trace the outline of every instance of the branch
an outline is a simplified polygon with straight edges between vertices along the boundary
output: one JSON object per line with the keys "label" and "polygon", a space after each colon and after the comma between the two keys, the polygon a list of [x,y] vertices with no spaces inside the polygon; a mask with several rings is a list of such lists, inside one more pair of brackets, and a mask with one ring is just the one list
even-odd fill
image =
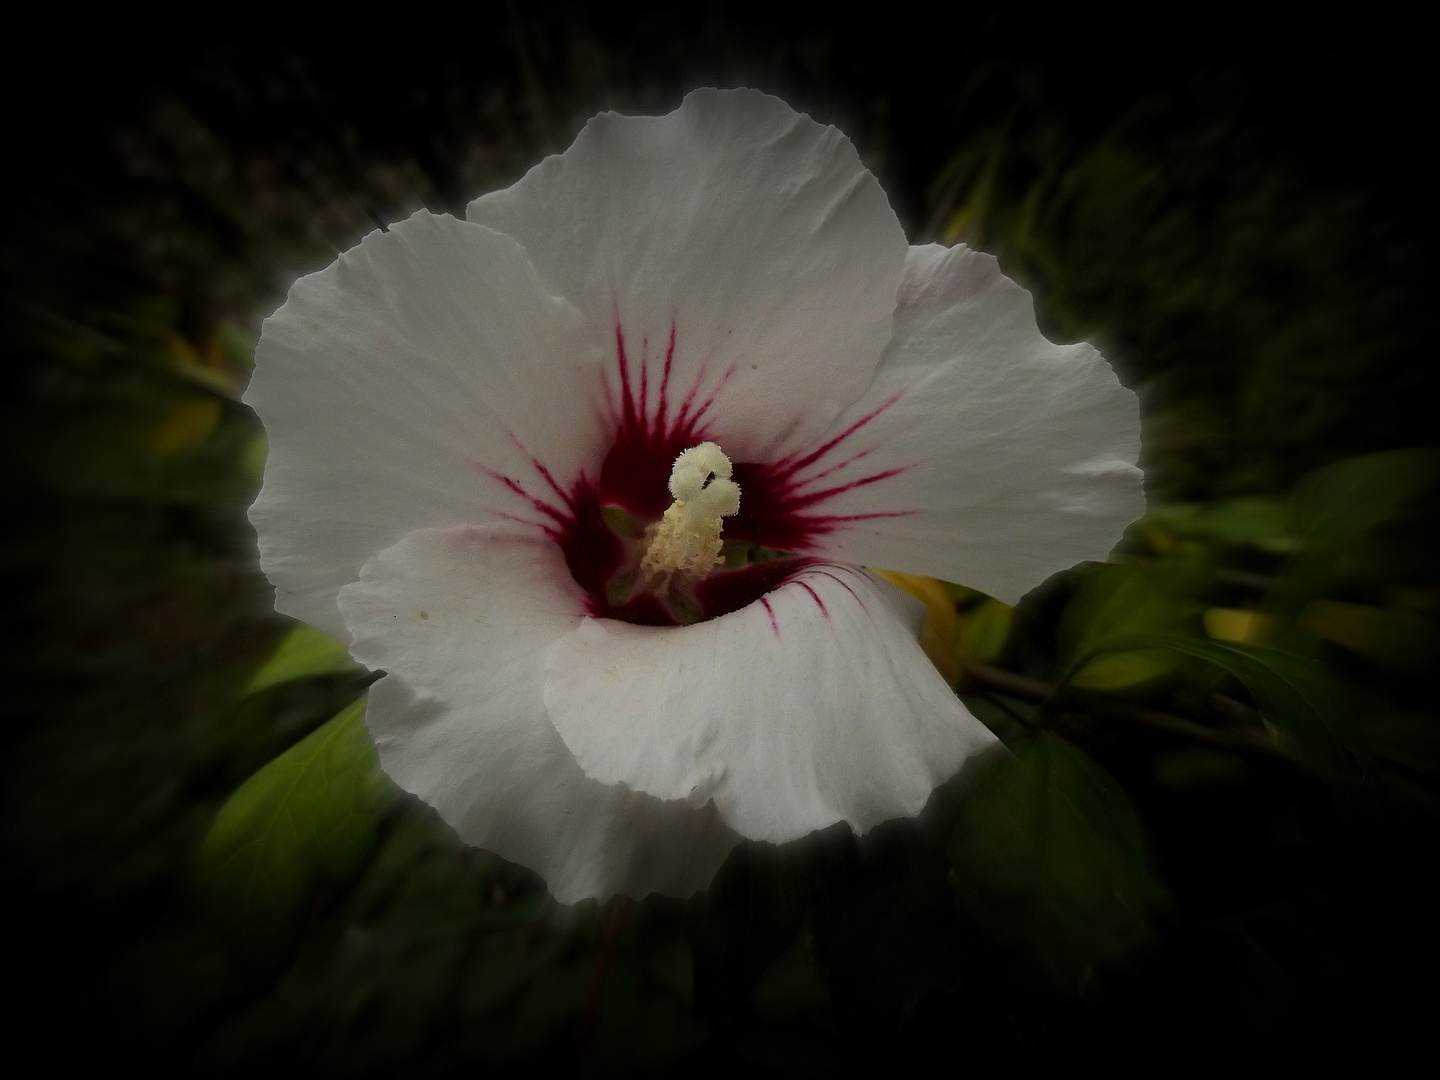
{"label": "branch", "polygon": [[961,664],[964,677],[975,684],[1048,707],[1068,704],[1081,705],[1091,711],[1198,743],[1235,752],[1292,762],[1291,755],[1262,728],[1231,726],[1213,728],[1165,711],[1069,687],[1058,686],[983,663],[966,661]]}
{"label": "branch", "polygon": [[632,904],[629,898],[622,895],[613,900],[614,908],[597,955],[592,975],[571,1041],[572,1052],[579,1053],[589,1038],[600,1007],[606,976]]}

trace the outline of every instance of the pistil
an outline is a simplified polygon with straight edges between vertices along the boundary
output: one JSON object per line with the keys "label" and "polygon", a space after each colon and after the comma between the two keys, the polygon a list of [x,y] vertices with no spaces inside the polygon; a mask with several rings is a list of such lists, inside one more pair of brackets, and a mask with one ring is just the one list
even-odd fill
{"label": "pistil", "polygon": [[668,485],[674,501],[659,521],[647,527],[645,534],[647,548],[641,563],[642,574],[648,578],[666,581],[677,572],[696,579],[703,578],[724,561],[721,555],[723,517],[734,515],[739,509],[740,489],[732,479],[732,463],[716,443],[705,442],[682,452],[675,461]]}

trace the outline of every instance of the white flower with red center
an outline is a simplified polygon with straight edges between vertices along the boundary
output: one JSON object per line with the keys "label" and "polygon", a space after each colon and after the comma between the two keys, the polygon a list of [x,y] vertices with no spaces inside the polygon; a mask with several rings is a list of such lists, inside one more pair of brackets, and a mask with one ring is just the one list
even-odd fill
{"label": "white flower with red center", "polygon": [[964,247],[910,246],[882,191],[845,137],[759,92],[707,90],[665,117],[596,116],[566,153],[546,159],[512,187],[476,199],[464,221],[420,211],[299,281],[263,331],[247,399],[265,423],[270,447],[263,489],[251,512],[278,609],[345,639],[357,660],[388,673],[371,688],[366,720],[389,776],[433,806],[464,840],[536,869],[558,899],[701,889],[740,836],[783,842],[843,820],[858,832],[921,809],[934,788],[995,739],[969,714],[917,645],[920,606],[861,568],[876,565],[958,581],[1011,602],[1056,570],[1105,555],[1142,508],[1137,401],[1090,345],[1053,345],[1038,332],[1029,295],[999,273],[995,259]]}

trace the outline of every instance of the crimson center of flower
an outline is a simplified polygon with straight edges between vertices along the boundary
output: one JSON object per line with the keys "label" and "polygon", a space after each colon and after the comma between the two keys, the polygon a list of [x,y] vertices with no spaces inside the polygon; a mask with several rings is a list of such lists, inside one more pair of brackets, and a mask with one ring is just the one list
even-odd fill
{"label": "crimson center of flower", "polygon": [[[662,514],[653,513],[663,503],[652,494],[642,501],[605,498],[606,484],[576,493],[569,527],[559,539],[573,577],[589,593],[591,615],[646,625],[684,625],[723,615],[758,600],[811,561],[744,540],[727,541],[722,535],[725,520],[738,514],[742,494],[731,461],[716,442],[703,442],[683,450],[674,460],[667,485],[672,501]],[[626,460],[633,450],[622,441],[612,451],[601,477],[613,471],[611,466],[626,465],[630,480],[642,473],[650,484],[659,478],[653,445],[641,470]]]}
{"label": "crimson center of flower", "polygon": [[560,546],[573,579],[586,591],[590,615],[645,625],[676,626],[714,618],[750,605],[820,560],[819,540],[834,530],[867,521],[904,516],[913,510],[887,507],[839,513],[826,507],[832,498],[882,482],[907,470],[905,465],[865,470],[869,447],[856,448],[851,441],[904,395],[894,394],[820,444],[765,462],[732,461],[708,436],[713,405],[736,369],[732,366],[714,377],[698,367],[684,393],[675,392],[671,376],[679,338],[674,323],[653,379],[647,342],[642,338],[638,370],[618,321],[614,327],[615,368],[600,384],[616,433],[597,474],[582,472],[567,489],[533,455],[530,461],[553,497],[545,497],[518,478],[482,468],[542,516],[541,530]]}

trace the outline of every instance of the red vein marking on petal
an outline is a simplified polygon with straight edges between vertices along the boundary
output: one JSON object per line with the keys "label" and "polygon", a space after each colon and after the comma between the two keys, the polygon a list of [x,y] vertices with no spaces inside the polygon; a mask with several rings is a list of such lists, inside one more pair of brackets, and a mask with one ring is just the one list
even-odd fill
{"label": "red vein marking on petal", "polygon": [[781,431],[774,441],[778,445],[784,445],[800,425],[804,416],[797,415],[792,418]]}
{"label": "red vein marking on petal", "polygon": [[626,426],[635,426],[636,418],[630,383],[629,367],[622,325],[617,319],[614,328],[618,366],[621,383],[622,411],[622,424]]}
{"label": "red vein marking on petal", "polygon": [[610,385],[608,373],[601,375],[601,385],[607,413],[611,416],[615,415],[616,411],[614,397],[612,389]]}
{"label": "red vein marking on petal", "polygon": [[660,390],[660,398],[657,419],[657,425],[663,432],[666,422],[667,398],[670,377],[676,344],[676,322],[672,320],[670,328],[669,339],[665,355]]}
{"label": "red vein marking on petal", "polygon": [[642,337],[642,350],[640,362],[641,376],[641,382],[639,400],[639,411],[644,415],[648,409],[648,337]]}
{"label": "red vein marking on petal", "polygon": [[699,605],[703,618],[710,618],[743,608],[795,578],[812,561],[805,558],[786,557],[764,561],[733,569],[719,569],[696,585],[694,596]]}
{"label": "red vein marking on petal", "polygon": [[[819,552],[821,538],[841,528],[861,521],[890,519],[911,515],[919,511],[911,508],[881,509],[844,514],[822,512],[819,504],[850,486],[840,485],[821,491],[802,494],[794,482],[777,476],[773,466],[741,462],[735,465],[735,479],[743,493],[739,514],[726,520],[725,534],[729,539],[744,540],[791,552]],[[879,473],[869,483],[878,484]]]}
{"label": "red vein marking on petal", "polygon": [[777,479],[766,467],[737,466],[736,478],[749,500],[742,498],[740,514],[728,522],[726,528],[733,538],[745,539],[790,551],[811,550],[814,539],[847,522],[912,514],[914,510],[877,511],[846,515],[804,513],[809,509],[845,492],[875,484],[905,471],[909,466],[899,467],[812,492],[801,492],[793,482]]}
{"label": "red vein marking on petal", "polygon": [[821,472],[797,482],[797,487],[815,483],[830,475],[844,469],[874,452],[875,448],[871,447],[857,453],[826,469]]}
{"label": "red vein marking on petal", "polygon": [[488,513],[495,517],[511,522],[531,527],[547,530],[552,528],[544,523],[530,520],[507,512],[495,510],[489,510]]}
{"label": "red vein marking on petal", "polygon": [[736,363],[732,363],[721,376],[714,390],[697,415],[697,419],[705,414],[718,396],[734,375],[737,369]]}
{"label": "red vein marking on petal", "polygon": [[498,518],[532,528],[538,529],[548,538],[557,542],[563,537],[562,531],[546,523],[533,521],[501,511],[490,510],[489,513]]}
{"label": "red vein marking on petal", "polygon": [[828,522],[839,523],[868,520],[897,518],[915,515],[918,510],[908,509],[899,511],[871,512],[846,515],[824,515],[814,519]]}
{"label": "red vein marking on petal", "polygon": [[701,404],[695,413],[693,421],[698,422],[709,412],[720,392],[734,373],[735,369],[733,364],[721,378],[715,388]]}
{"label": "red vein marking on petal", "polygon": [[675,423],[678,428],[690,422],[688,414],[701,385],[704,373],[703,368],[697,371],[694,381],[681,403],[680,410],[675,419]]}
{"label": "red vein marking on petal", "polygon": [[521,484],[511,478],[498,474],[492,474],[505,486],[513,492],[523,498],[529,498],[528,493]]}
{"label": "red vein marking on petal", "polygon": [[555,493],[568,504],[569,498],[565,492],[559,485],[547,467],[536,458],[532,457],[530,459],[532,464]]}
{"label": "red vein marking on petal", "polygon": [[695,401],[703,393],[706,381],[703,367],[695,373],[693,385],[684,405],[677,414],[670,399],[675,344],[679,333],[672,322],[671,340],[667,344],[667,369],[660,374],[658,400],[651,401],[648,390],[648,338],[641,352],[646,361],[639,376],[644,401],[637,401],[634,395],[636,380],[622,327],[617,325],[615,363],[623,393],[618,412],[611,402],[611,416],[615,424],[614,440],[601,465],[597,488],[599,505],[620,505],[641,521],[658,518],[670,503],[667,481],[677,454],[709,437],[701,418],[709,403],[696,410]]}
{"label": "red vein marking on petal", "polygon": [[905,510],[845,515],[796,515],[795,522],[808,531],[804,541],[804,546],[793,550],[814,551],[814,540],[833,531],[839,526],[860,521],[897,518],[911,516],[919,512],[915,510]]}
{"label": "red vein marking on petal", "polygon": [[481,472],[500,483],[513,493],[529,501],[531,497],[520,483],[478,462],[471,463]]}
{"label": "red vein marking on petal", "polygon": [[[801,475],[901,400],[906,391],[897,391],[818,447],[767,463],[736,462],[735,479],[744,493],[739,514],[726,522],[726,534],[735,539],[742,539],[793,552],[818,552],[820,538],[851,522],[902,516],[917,512],[909,509],[880,510],[848,515],[813,513],[818,505],[846,493],[877,484],[912,468],[914,463],[883,469],[838,483],[856,463],[868,458],[878,447],[860,448],[809,476]],[[829,476],[836,479],[822,489],[816,485]]]}
{"label": "red vein marking on petal", "polygon": [[822,568],[816,568],[809,571],[813,574],[826,577],[834,581],[851,594],[863,610],[868,610],[863,600],[847,581],[837,575]]}
{"label": "red vein marking on petal", "polygon": [[852,481],[817,491],[792,495],[793,506],[797,509],[802,509],[839,494],[885,480],[907,471],[911,466],[907,465],[892,468]]}
{"label": "red vein marking on petal", "polygon": [[564,527],[569,525],[572,519],[570,515],[560,511],[539,500],[532,500],[532,503],[538,511],[552,518],[559,526]]}
{"label": "red vein marking on petal", "polygon": [[704,372],[703,364],[696,377],[682,404],[681,409],[675,420],[676,428],[688,425],[692,427],[700,423],[713,406],[720,393],[735,373],[736,367],[733,363],[721,376],[709,394],[693,413],[690,411],[703,384]]}
{"label": "red vein marking on petal", "polygon": [[812,464],[881,415],[899,401],[904,395],[904,391],[898,391],[874,409],[854,422],[842,432],[803,457],[787,459],[777,464],[777,469],[782,476],[787,478]]}
{"label": "red vein marking on petal", "polygon": [[829,621],[830,617],[827,609],[816,591],[803,581],[797,581],[795,582],[809,594],[818,606],[825,618]]}
{"label": "red vein marking on petal", "polygon": [[500,483],[513,493],[528,502],[539,512],[551,518],[562,527],[572,523],[572,515],[553,506],[545,500],[538,498],[528,491],[523,484],[508,476],[477,462],[471,462],[475,467]]}
{"label": "red vein marking on petal", "polygon": [[507,432],[516,446],[546,482],[551,489],[568,508],[570,504],[570,495],[558,483],[548,468],[537,457],[533,455],[519,438],[512,432]]}
{"label": "red vein marking on petal", "polygon": [[766,611],[773,631],[777,639],[780,638],[780,633],[777,620],[773,609],[767,597],[762,596],[759,601]]}

